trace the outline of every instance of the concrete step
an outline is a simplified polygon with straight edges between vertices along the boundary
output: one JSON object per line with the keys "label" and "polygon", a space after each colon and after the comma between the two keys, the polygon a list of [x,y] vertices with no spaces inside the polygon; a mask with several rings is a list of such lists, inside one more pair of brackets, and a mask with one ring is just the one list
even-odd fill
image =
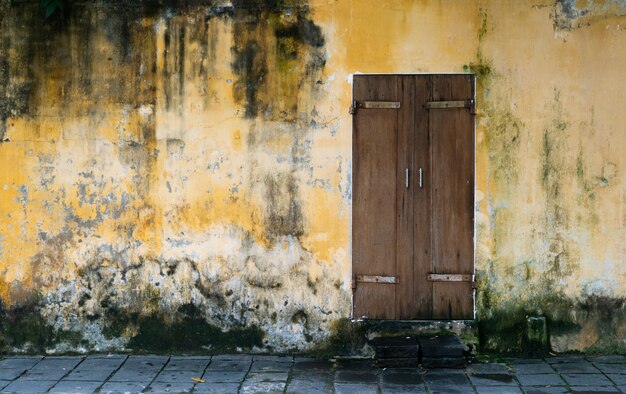
{"label": "concrete step", "polygon": [[387,336],[379,337],[371,341],[371,344],[374,348],[378,367],[397,368],[416,367],[421,364],[424,368],[463,368],[465,365],[465,359],[464,355],[465,347],[457,335],[431,335],[427,336]]}

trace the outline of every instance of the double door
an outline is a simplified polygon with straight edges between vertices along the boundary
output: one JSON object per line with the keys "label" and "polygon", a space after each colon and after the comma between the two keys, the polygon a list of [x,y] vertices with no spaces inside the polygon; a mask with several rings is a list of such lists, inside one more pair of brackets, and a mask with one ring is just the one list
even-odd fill
{"label": "double door", "polygon": [[474,115],[474,76],[467,74],[444,74],[440,75],[355,75],[353,82],[353,182],[353,318],[404,320],[429,319],[473,319],[474,315]]}

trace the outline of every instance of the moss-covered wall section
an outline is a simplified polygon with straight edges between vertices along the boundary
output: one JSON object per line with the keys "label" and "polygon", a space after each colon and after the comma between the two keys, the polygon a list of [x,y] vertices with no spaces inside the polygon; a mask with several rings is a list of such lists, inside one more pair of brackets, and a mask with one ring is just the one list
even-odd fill
{"label": "moss-covered wall section", "polygon": [[326,343],[334,328],[351,314],[351,116],[351,76],[355,73],[475,72],[478,76],[476,230],[477,307],[483,349],[518,350],[525,344],[528,316],[545,316],[553,350],[613,350],[626,348],[626,164],[624,157],[626,115],[618,110],[626,100],[623,66],[626,62],[626,17],[621,1],[566,0],[525,2],[492,0],[454,1],[268,1],[66,1],[66,10],[45,22],[37,1],[0,1],[0,344],[5,351],[68,351],[136,349],[193,350],[252,349],[270,351],[310,350]]}

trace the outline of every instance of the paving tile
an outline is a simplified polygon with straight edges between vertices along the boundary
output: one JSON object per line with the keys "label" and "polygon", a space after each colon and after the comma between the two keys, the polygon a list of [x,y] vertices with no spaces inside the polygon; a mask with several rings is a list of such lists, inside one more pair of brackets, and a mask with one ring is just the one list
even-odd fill
{"label": "paving tile", "polygon": [[3,389],[1,393],[40,393],[47,392],[51,387],[58,382],[55,380],[46,380],[30,381],[19,379],[14,381]]}
{"label": "paving tile", "polygon": [[571,386],[609,386],[614,384],[604,375],[602,374],[562,374],[563,379]]}
{"label": "paving tile", "polygon": [[1,390],[5,387],[9,385],[12,382],[8,380],[0,380],[0,390]]}
{"label": "paving tile", "polygon": [[24,368],[8,368],[0,367],[0,380],[13,380],[20,376],[22,374],[28,369]]}
{"label": "paving tile", "polygon": [[77,381],[104,381],[116,370],[109,368],[102,368],[104,369],[75,370],[71,371],[68,376],[64,378],[64,380]]}
{"label": "paving tile", "polygon": [[288,384],[286,390],[287,394],[299,394],[303,393],[312,394],[327,394],[330,389],[330,381],[316,381],[308,380],[292,379]]}
{"label": "paving tile", "polygon": [[558,356],[550,357],[546,358],[545,361],[551,364],[567,363],[580,362],[585,360],[585,357],[582,355],[561,355],[563,356]]}
{"label": "paving tile", "polygon": [[619,385],[626,385],[626,374],[608,374],[606,375],[614,384]]}
{"label": "paving tile", "polygon": [[326,360],[320,360],[310,359],[306,360],[300,359],[301,360],[296,359],[293,366],[293,371],[300,370],[331,370],[333,367],[331,363]]}
{"label": "paving tile", "polygon": [[468,384],[462,384],[458,385],[438,385],[434,386],[428,385],[428,392],[431,394],[463,394],[474,393],[474,390],[472,386]]}
{"label": "paving tile", "polygon": [[244,360],[246,359],[238,360],[229,360],[213,359],[207,368],[207,371],[248,371],[252,363],[252,359]]}
{"label": "paving tile", "polygon": [[476,386],[517,386],[517,383],[512,376],[508,374],[504,375],[500,374],[473,374],[468,376],[472,384]]}
{"label": "paving tile", "polygon": [[510,370],[505,364],[495,363],[482,363],[478,364],[473,364],[469,365],[466,369],[468,375],[475,374],[497,374],[506,375],[510,374]]}
{"label": "paving tile", "polygon": [[242,354],[224,354],[220,355],[216,355],[212,356],[212,360],[227,360],[246,361],[252,361],[253,357],[252,355]]}
{"label": "paving tile", "polygon": [[565,385],[565,383],[558,374],[554,373],[552,374],[517,374],[516,377],[522,386],[544,386],[551,385],[555,386],[560,385]]}
{"label": "paving tile", "polygon": [[180,370],[170,371],[164,370],[160,373],[159,373],[155,379],[155,382],[164,382],[168,383],[183,382],[192,382],[192,378],[201,378],[203,374],[202,370],[198,371],[194,371]]}
{"label": "paving tile", "polygon": [[287,372],[267,372],[263,373],[249,373],[245,378],[244,383],[249,382],[287,382],[289,375]]}
{"label": "paving tile", "polygon": [[239,391],[241,394],[264,393],[284,393],[286,384],[285,382],[252,382],[248,383],[244,382]]}
{"label": "paving tile", "polygon": [[517,358],[513,357],[515,358],[505,358],[506,363],[513,365],[520,364],[540,364],[545,363],[544,359],[540,358]]}
{"label": "paving tile", "polygon": [[194,388],[193,393],[212,394],[231,394],[238,393],[239,387],[239,383],[214,383],[210,384],[202,383],[198,383]]}
{"label": "paving tile", "polygon": [[596,363],[595,366],[601,371],[605,373],[620,374],[626,374],[626,364],[618,364],[600,363]]}
{"label": "paving tile", "polygon": [[126,359],[126,356],[118,357],[108,357],[100,356],[96,357],[92,356],[88,356],[79,366],[78,364],[77,369],[82,370],[88,370],[107,369],[114,370],[118,368],[123,364]]}
{"label": "paving tile", "polygon": [[193,390],[195,383],[192,381],[188,382],[155,382],[149,385],[144,391],[146,393],[189,393]]}
{"label": "paving tile", "polygon": [[571,393],[578,394],[588,394],[595,393],[593,394],[612,393],[619,393],[620,391],[614,386],[570,386]]}
{"label": "paving tile", "polygon": [[206,383],[229,383],[242,382],[247,372],[242,372],[220,371],[216,372],[212,371],[206,371],[202,377],[202,380],[205,380]]}
{"label": "paving tile", "polygon": [[381,380],[383,384],[400,385],[418,385],[424,382],[419,372],[415,369],[411,370],[388,370],[381,374]]}
{"label": "paving tile", "polygon": [[172,357],[167,364],[164,369],[165,371],[182,370],[195,371],[199,371],[203,372],[205,368],[209,365],[211,359],[210,357],[194,358],[176,357]]}
{"label": "paving tile", "polygon": [[372,372],[374,371],[378,371],[374,364],[374,361],[366,360],[340,360],[335,365],[335,369],[340,370],[348,370],[365,372],[368,371]]}
{"label": "paving tile", "polygon": [[523,374],[536,374],[551,373],[555,373],[555,371],[550,364],[545,363],[541,362],[540,363],[522,364],[513,364],[512,367],[514,373]]}
{"label": "paving tile", "polygon": [[423,374],[423,378],[429,387],[430,386],[435,384],[441,386],[449,386],[470,384],[463,370],[451,369],[440,369],[436,370],[430,370]]}
{"label": "paving tile", "polygon": [[84,360],[84,357],[46,357],[30,369],[32,370],[45,369],[51,368],[72,369],[76,367],[80,363]]}
{"label": "paving tile", "polygon": [[529,394],[563,394],[570,393],[570,391],[564,386],[557,386],[553,387],[524,387],[524,393]]}
{"label": "paving tile", "polygon": [[523,394],[522,390],[516,385],[514,386],[475,386],[476,392],[479,394]]}
{"label": "paving tile", "polygon": [[147,356],[129,356],[122,366],[121,368],[125,369],[142,370],[159,370],[168,362],[169,358],[168,356],[161,356],[149,355]]}
{"label": "paving tile", "polygon": [[250,367],[250,371],[287,371],[291,370],[293,364],[286,362],[278,362],[270,360],[265,361],[261,360],[259,361],[254,361]]}
{"label": "paving tile", "polygon": [[313,371],[293,371],[290,377],[294,380],[299,380],[317,382],[328,382],[333,380],[334,376],[334,371],[323,371],[315,370]]}
{"label": "paving tile", "polygon": [[106,382],[102,387],[99,392],[107,394],[128,393],[139,393],[143,391],[147,387],[148,383],[130,382]]}
{"label": "paving tile", "polygon": [[335,394],[378,394],[378,384],[353,383],[335,383],[334,386]]}
{"label": "paving tile", "polygon": [[335,382],[358,383],[376,383],[379,379],[377,374],[369,372],[347,371],[337,371],[335,375]]}
{"label": "paving tile", "polygon": [[42,360],[43,358],[41,355],[36,357],[9,357],[5,359],[0,360],[0,369],[8,368],[11,369],[15,368],[16,369],[28,369],[32,367]]}
{"label": "paving tile", "polygon": [[36,370],[32,369],[24,373],[20,378],[20,380],[31,381],[49,380],[53,380],[57,381],[61,379],[71,371],[68,369],[59,369],[51,367],[48,369],[40,369]]}
{"label": "paving tile", "polygon": [[419,394],[426,393],[426,386],[422,384],[420,385],[410,385],[388,384],[381,384],[380,388],[383,394]]}
{"label": "paving tile", "polygon": [[254,355],[253,357],[253,361],[270,361],[275,362],[292,363],[294,362],[294,358],[293,356],[283,355]]}
{"label": "paving tile", "polygon": [[626,363],[626,357],[622,355],[604,355],[600,356],[587,356],[586,359],[592,362],[597,363],[595,362],[606,363]]}
{"label": "paving tile", "polygon": [[620,390],[621,390],[622,393],[626,393],[626,385],[619,385],[616,387]]}
{"label": "paving tile", "polygon": [[600,372],[594,365],[589,362],[585,361],[573,363],[557,363],[552,365],[555,370],[560,373],[582,374],[593,373],[598,373]]}
{"label": "paving tile", "polygon": [[50,393],[77,394],[91,393],[95,392],[97,388],[104,383],[101,381],[72,381],[64,380],[56,384],[50,391]]}
{"label": "paving tile", "polygon": [[119,369],[108,381],[115,382],[134,382],[149,383],[157,376],[158,372],[157,370],[139,370],[123,369]]}

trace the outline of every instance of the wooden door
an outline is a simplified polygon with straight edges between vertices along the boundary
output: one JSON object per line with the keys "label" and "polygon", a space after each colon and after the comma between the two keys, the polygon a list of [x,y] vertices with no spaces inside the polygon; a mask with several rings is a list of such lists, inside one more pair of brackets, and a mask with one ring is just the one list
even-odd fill
{"label": "wooden door", "polygon": [[474,164],[473,75],[358,75],[354,77],[353,134],[353,259],[354,317],[373,319],[473,319],[473,232]]}

